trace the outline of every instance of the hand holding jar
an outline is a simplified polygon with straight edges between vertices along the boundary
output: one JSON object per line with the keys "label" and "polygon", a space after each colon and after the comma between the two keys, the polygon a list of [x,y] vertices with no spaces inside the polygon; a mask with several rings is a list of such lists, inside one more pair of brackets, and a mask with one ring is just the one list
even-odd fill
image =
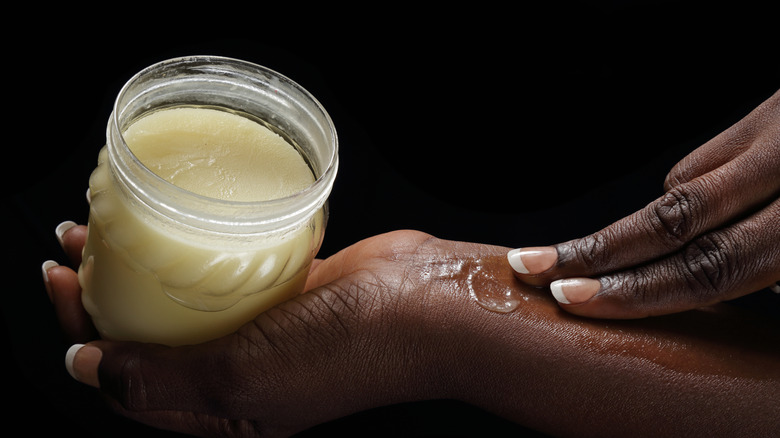
{"label": "hand holding jar", "polygon": [[138,73],[121,89],[108,122],[106,146],[101,150],[89,182],[89,231],[79,272],[85,307],[103,338],[161,343],[172,345],[203,342],[232,332],[262,311],[302,292],[310,264],[322,243],[327,215],[326,203],[338,168],[337,137],[330,117],[314,97],[291,80],[269,69],[239,60],[217,57],[185,57],[160,62]]}
{"label": "hand holding jar", "polygon": [[[80,289],[76,273],[66,266],[46,265],[46,284],[65,335],[76,345],[67,352],[66,365],[75,379],[97,388],[119,414],[155,427],[200,436],[283,437],[358,412],[398,403],[446,399],[468,403],[521,425],[555,436],[609,435],[654,436],[661,430],[675,436],[733,435],[768,436],[780,427],[776,398],[780,382],[777,345],[780,341],[778,324],[724,306],[660,318],[603,323],[562,313],[546,293],[518,281],[504,259],[508,248],[438,239],[416,231],[399,231],[368,238],[313,264],[304,293],[259,315],[233,333],[203,344],[174,347],[145,343],[98,340],[79,299]],[[483,292],[512,290],[522,303],[511,312],[490,311],[478,303],[469,291],[476,273]],[[85,235],[84,226],[71,226],[61,233],[65,251],[78,265]],[[685,388],[671,395],[670,388]]]}

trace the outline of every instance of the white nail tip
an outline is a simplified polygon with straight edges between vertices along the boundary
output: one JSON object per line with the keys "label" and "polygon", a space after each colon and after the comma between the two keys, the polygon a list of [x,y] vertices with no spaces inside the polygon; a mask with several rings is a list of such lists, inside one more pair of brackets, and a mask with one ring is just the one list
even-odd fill
{"label": "white nail tip", "polygon": [[52,260],[46,260],[42,265],[42,271],[44,279],[44,281],[48,282],[48,275],[47,271],[53,267],[58,266],[60,265],[56,262]]}
{"label": "white nail tip", "polygon": [[570,302],[563,293],[562,288],[565,280],[556,280],[550,284],[550,288],[553,296],[557,301],[563,304],[570,304]]}
{"label": "white nail tip", "polygon": [[63,241],[63,236],[66,231],[76,226],[76,223],[71,221],[64,221],[57,226],[55,230],[55,233],[60,244],[62,245]]}
{"label": "white nail tip", "polygon": [[521,258],[521,249],[515,249],[508,252],[507,257],[509,263],[516,272],[523,274],[529,274],[529,271],[524,264]]}
{"label": "white nail tip", "polygon": [[73,344],[68,350],[65,357],[65,365],[68,372],[72,378],[78,380],[76,376],[73,368],[73,364],[75,357],[76,353],[85,345],[83,344]]}

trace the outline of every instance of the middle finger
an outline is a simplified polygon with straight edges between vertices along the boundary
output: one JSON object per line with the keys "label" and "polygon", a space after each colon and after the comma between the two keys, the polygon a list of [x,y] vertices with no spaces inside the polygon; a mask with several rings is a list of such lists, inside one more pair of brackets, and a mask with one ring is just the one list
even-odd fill
{"label": "middle finger", "polygon": [[747,215],[776,198],[780,187],[780,157],[776,154],[744,154],[715,170],[686,183],[677,186],[641,210],[587,237],[570,241],[556,246],[558,257],[557,265],[543,276],[550,280],[575,276],[589,276],[601,274],[641,264],[676,251],[698,236],[725,225]]}

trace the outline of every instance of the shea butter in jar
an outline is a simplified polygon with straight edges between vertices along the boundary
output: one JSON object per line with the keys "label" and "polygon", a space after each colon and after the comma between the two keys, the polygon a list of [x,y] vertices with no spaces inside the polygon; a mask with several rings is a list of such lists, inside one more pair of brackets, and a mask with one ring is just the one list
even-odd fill
{"label": "shea butter in jar", "polygon": [[204,342],[230,333],[265,310],[301,293],[312,261],[321,243],[327,218],[327,201],[338,169],[337,136],[331,118],[315,98],[293,81],[267,68],[239,60],[220,57],[197,56],[167,60],[144,69],[128,81],[118,95],[107,128],[107,139],[89,183],[90,208],[88,235],[79,272],[83,303],[103,338],[178,345]]}

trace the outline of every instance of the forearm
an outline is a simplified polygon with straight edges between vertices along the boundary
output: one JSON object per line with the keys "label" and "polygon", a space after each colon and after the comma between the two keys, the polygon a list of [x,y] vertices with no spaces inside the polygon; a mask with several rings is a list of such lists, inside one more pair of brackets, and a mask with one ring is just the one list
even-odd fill
{"label": "forearm", "polygon": [[[513,312],[504,314],[488,311],[477,305],[469,294],[457,288],[442,289],[451,302],[451,311],[436,312],[436,326],[454,326],[459,336],[451,342],[460,362],[451,368],[461,389],[460,398],[517,422],[555,435],[568,436],[608,435],[629,436],[697,435],[732,436],[746,433],[751,436],[764,436],[780,427],[780,356],[776,347],[780,342],[780,326],[777,321],[761,321],[725,306],[659,318],[623,321],[593,320],[572,316],[560,310],[548,293],[519,284],[499,259],[488,265],[498,284],[515,288],[527,299]],[[482,247],[491,256],[505,254],[504,248]]]}
{"label": "forearm", "polygon": [[[93,375],[107,399],[122,414],[151,425],[189,433],[237,430],[248,436],[287,436],[312,426],[359,411],[395,403],[446,398],[468,402],[526,426],[558,436],[727,435],[761,436],[780,427],[780,407],[776,396],[780,391],[780,329],[777,321],[764,322],[720,309],[636,321],[609,321],[578,318],[560,310],[548,293],[518,283],[505,259],[506,248],[437,240],[421,233],[400,232],[365,240],[322,262],[311,276],[309,291],[262,314],[235,334],[202,345],[174,348],[122,342],[95,342],[102,352],[99,369],[79,369],[78,376]],[[485,310],[473,297],[490,291],[511,292],[520,305],[510,313]],[[68,277],[51,276],[59,293],[64,279],[75,289],[79,283],[74,271]]]}

